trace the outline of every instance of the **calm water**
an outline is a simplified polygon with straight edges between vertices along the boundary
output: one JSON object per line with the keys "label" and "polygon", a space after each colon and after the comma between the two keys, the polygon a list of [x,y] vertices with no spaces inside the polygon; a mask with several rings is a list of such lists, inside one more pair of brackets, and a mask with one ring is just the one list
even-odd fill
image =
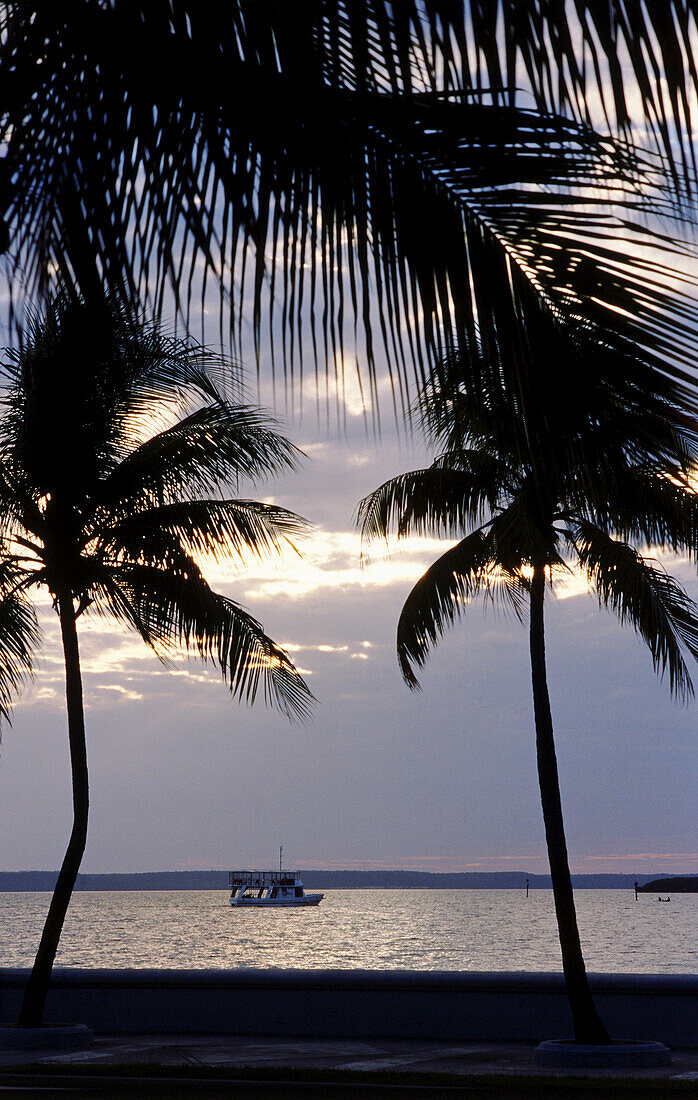
{"label": "calm water", "polygon": [[[413,969],[424,970],[558,970],[559,958],[551,891],[533,891],[527,900],[523,892],[510,890],[331,890],[318,908],[278,911],[229,908],[227,891],[223,891],[84,892],[74,895],[57,961],[58,966],[130,968],[222,968],[245,967]],[[582,890],[576,894],[579,921],[588,968],[592,971],[630,973],[698,973],[698,895],[673,895],[670,904],[660,904],[655,895],[642,895],[636,903],[632,891]],[[0,893],[0,967],[31,966],[50,895],[43,893]]]}

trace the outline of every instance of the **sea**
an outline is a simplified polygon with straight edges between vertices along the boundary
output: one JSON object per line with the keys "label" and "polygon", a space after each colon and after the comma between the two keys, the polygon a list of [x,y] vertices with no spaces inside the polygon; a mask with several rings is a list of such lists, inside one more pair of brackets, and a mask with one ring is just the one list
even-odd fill
{"label": "sea", "polygon": [[[227,891],[83,891],[73,896],[55,965],[85,968],[204,968],[369,969],[447,971],[557,971],[561,965],[551,890],[488,890],[330,890],[318,907],[286,910],[230,908]],[[578,890],[575,896],[580,930],[588,971],[612,973],[698,974],[698,894],[675,894],[667,904],[651,893],[637,897],[629,890]],[[0,967],[31,966],[50,898],[47,892],[0,893]]]}

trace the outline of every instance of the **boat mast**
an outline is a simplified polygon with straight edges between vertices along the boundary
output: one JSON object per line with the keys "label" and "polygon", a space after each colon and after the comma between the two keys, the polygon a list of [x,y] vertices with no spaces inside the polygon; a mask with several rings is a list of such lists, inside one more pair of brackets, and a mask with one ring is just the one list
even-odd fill
{"label": "boat mast", "polygon": [[283,845],[281,845],[279,851],[279,872],[281,876],[282,870],[282,859]]}

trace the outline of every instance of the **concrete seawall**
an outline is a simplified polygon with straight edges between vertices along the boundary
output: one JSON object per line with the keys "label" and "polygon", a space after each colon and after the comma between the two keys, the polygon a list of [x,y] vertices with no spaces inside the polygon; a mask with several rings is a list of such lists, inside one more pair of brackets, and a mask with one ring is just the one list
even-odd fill
{"label": "concrete seawall", "polygon": [[[571,1037],[570,1019],[561,974],[326,970],[322,971],[256,970],[100,970],[56,969],[47,1005],[46,1022],[82,1022],[98,1033],[163,1033],[438,1039],[485,1041],[532,1041]],[[616,1039],[654,1039],[676,1047],[698,1047],[698,975],[592,975],[590,979],[601,1015]],[[0,970],[0,1024],[15,1020],[28,970]]]}

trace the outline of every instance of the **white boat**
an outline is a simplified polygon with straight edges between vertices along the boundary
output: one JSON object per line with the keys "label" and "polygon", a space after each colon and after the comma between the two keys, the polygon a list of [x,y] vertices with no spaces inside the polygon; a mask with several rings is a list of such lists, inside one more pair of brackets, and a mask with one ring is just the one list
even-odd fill
{"label": "white boat", "polygon": [[230,905],[236,907],[240,906],[253,907],[294,907],[317,906],[324,897],[323,893],[305,893],[303,885],[298,873],[286,870],[262,871],[243,870],[229,872],[229,884],[231,888]]}

